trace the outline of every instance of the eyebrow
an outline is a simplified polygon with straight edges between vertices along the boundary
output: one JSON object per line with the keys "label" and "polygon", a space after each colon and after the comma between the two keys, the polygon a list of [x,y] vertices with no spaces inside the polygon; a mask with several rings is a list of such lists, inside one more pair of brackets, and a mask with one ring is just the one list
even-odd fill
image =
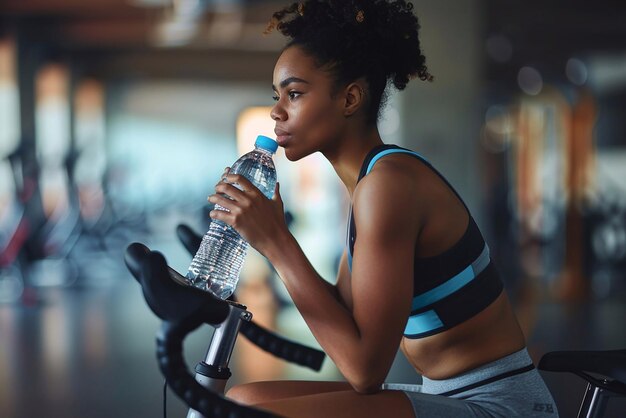
{"label": "eyebrow", "polygon": [[[297,77],[290,77],[286,79],[282,81],[281,81],[279,85],[281,89],[285,88],[287,86],[292,83],[301,83],[310,84],[308,81],[301,79]],[[272,85],[272,89],[275,91],[277,90],[275,86],[276,85]]]}

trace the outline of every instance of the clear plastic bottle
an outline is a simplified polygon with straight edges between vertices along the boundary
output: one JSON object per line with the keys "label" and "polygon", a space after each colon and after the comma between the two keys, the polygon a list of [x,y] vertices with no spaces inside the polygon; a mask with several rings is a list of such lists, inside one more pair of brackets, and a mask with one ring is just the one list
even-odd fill
{"label": "clear plastic bottle", "polygon": [[[189,267],[186,277],[191,285],[210,292],[222,299],[228,298],[235,290],[247,251],[248,243],[239,234],[236,230],[219,220],[212,220],[208,231],[204,236],[200,246]],[[230,173],[242,175],[252,182],[270,200],[273,196],[277,179],[275,167],[272,157],[278,146],[274,140],[265,136],[258,136],[255,143],[255,149],[239,158],[231,167]],[[214,209],[221,210],[228,210],[217,204]]]}

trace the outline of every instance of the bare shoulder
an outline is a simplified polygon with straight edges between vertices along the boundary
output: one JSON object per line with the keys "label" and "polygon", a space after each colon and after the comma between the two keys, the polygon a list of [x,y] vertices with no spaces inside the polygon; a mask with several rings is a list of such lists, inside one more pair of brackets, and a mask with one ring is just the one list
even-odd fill
{"label": "bare shoulder", "polygon": [[384,157],[377,161],[368,175],[363,178],[357,187],[367,188],[368,183],[373,183],[377,186],[382,186],[386,188],[397,186],[402,188],[405,196],[411,195],[428,193],[429,188],[432,188],[433,183],[438,183],[439,177],[427,163],[420,159],[410,154],[402,153],[395,153]]}
{"label": "bare shoulder", "polygon": [[422,257],[438,253],[448,248],[460,238],[466,229],[469,215],[463,203],[442,177],[423,161],[410,155],[398,153],[386,156],[376,163],[369,174],[362,179],[355,190],[353,201],[355,220],[358,228],[361,224],[366,228],[380,228],[375,232],[392,240],[392,234],[410,239],[410,234],[417,237],[417,254]]}
{"label": "bare shoulder", "polygon": [[403,209],[411,205],[413,209],[417,209],[420,202],[412,197],[425,194],[428,180],[432,173],[421,160],[410,155],[398,153],[386,156],[375,163],[370,173],[358,183],[354,196],[354,204],[358,206],[359,200],[367,200],[384,198],[385,203],[402,204]]}
{"label": "bare shoulder", "polygon": [[375,164],[370,173],[359,182],[354,192],[353,205],[357,225],[362,222],[371,225],[373,221],[388,228],[396,226],[415,231],[419,228],[425,213],[425,208],[420,204],[420,200],[414,197],[419,195],[420,181],[421,161],[409,155],[399,154],[384,157]]}

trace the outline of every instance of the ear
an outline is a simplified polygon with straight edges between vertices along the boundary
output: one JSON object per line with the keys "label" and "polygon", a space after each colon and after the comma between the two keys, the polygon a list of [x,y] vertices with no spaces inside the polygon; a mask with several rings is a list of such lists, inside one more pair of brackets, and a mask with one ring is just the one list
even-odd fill
{"label": "ear", "polygon": [[366,92],[365,88],[361,83],[357,82],[353,82],[346,86],[345,90],[344,115],[346,117],[354,115],[366,102]]}

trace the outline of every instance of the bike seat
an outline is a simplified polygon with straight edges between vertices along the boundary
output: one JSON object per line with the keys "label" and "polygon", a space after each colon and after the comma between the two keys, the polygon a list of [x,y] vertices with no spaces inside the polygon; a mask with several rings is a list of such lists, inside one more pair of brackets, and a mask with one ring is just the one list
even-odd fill
{"label": "bike seat", "polygon": [[589,382],[595,385],[626,396],[626,349],[621,350],[597,351],[558,351],[546,353],[541,359],[538,365],[539,370],[555,372],[571,372],[583,378]]}

